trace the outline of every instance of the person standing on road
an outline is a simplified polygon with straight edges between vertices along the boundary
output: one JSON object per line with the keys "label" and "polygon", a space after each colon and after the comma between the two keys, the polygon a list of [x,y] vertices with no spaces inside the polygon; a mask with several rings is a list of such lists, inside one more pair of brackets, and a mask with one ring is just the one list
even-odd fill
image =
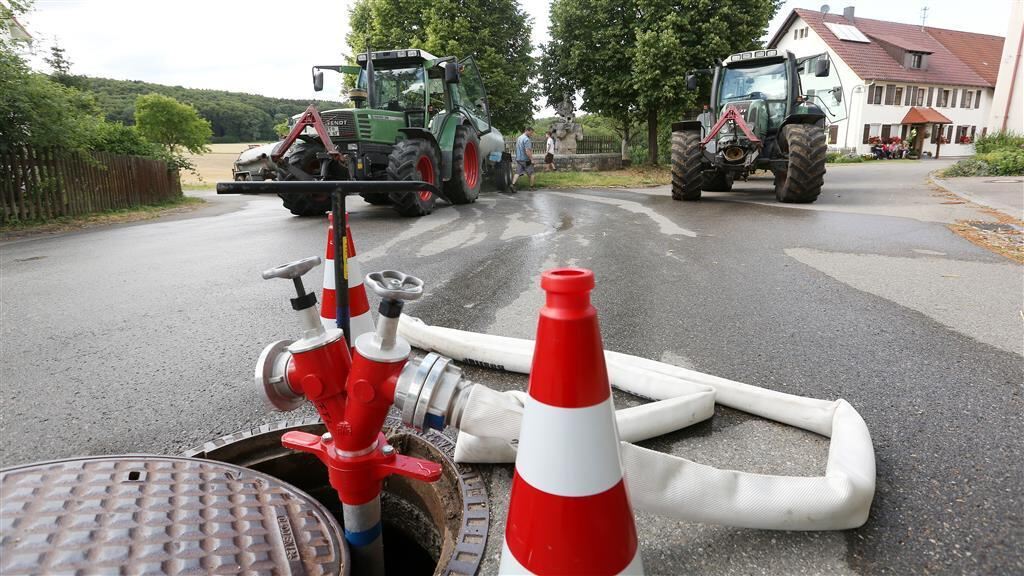
{"label": "person standing on road", "polygon": [[517,138],[515,146],[515,157],[517,169],[512,181],[512,191],[517,191],[516,184],[520,176],[526,173],[529,177],[530,190],[533,190],[535,178],[535,170],[533,164],[532,138],[534,131],[532,127],[527,127],[521,135]]}
{"label": "person standing on road", "polygon": [[546,133],[546,148],[544,161],[546,166],[547,171],[551,172],[556,171],[554,162],[555,142],[553,131],[549,130]]}

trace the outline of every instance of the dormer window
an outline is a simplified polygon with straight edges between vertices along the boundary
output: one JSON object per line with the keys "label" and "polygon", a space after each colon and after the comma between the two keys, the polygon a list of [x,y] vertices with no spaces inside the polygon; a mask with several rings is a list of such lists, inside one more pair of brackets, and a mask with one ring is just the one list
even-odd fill
{"label": "dormer window", "polygon": [[924,60],[924,55],[920,53],[909,53],[909,60],[910,68],[915,69],[922,69]]}

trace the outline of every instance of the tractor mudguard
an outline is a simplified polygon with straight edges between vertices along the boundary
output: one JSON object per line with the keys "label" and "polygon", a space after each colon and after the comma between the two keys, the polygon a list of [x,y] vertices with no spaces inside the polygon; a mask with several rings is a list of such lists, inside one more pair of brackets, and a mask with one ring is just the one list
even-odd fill
{"label": "tractor mudguard", "polygon": [[671,131],[675,132],[680,131],[695,131],[700,132],[702,127],[701,122],[697,120],[687,121],[673,122],[671,125]]}
{"label": "tractor mudguard", "polygon": [[783,126],[790,124],[819,124],[823,125],[826,116],[819,110],[818,112],[811,111],[804,113],[796,113],[788,115],[780,126],[780,131]]}

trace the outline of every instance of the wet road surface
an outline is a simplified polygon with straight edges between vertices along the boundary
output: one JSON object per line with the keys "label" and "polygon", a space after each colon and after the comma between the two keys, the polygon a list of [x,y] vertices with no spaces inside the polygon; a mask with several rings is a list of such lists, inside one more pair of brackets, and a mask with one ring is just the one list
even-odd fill
{"label": "wet road surface", "polygon": [[[1021,266],[951,234],[946,223],[989,218],[970,204],[950,204],[925,181],[937,163],[876,164],[831,167],[819,202],[805,207],[775,204],[768,178],[737,184],[734,194],[707,194],[700,203],[673,202],[665,189],[534,192],[508,196],[485,193],[475,205],[440,208],[431,216],[415,220],[397,218],[391,210],[354,202],[351,223],[365,272],[392,267],[424,278],[427,294],[406,310],[432,324],[532,339],[541,297],[538,274],[549,267],[571,265],[593,268],[598,282],[594,295],[606,348],[664,361],[785,392],[828,399],[845,398],[864,416],[874,439],[878,470],[877,491],[870,519],[863,528],[842,532],[792,533],[747,530],[639,517],[640,544],[648,574],[1000,574],[1024,572],[1024,428]],[[83,454],[174,453],[252,424],[281,418],[263,407],[251,382],[253,361],[266,342],[296,336],[288,282],[260,280],[261,269],[324,251],[324,220],[291,217],[274,198],[207,197],[211,204],[190,215],[0,245],[0,327],[3,367],[0,394],[0,466]],[[775,474],[821,475],[825,468],[828,440],[719,406],[713,420],[643,444],[711,465]],[[511,466],[498,466],[486,472],[494,503],[486,573],[496,570]],[[467,376],[498,388],[525,387],[525,379],[471,368]],[[640,401],[616,392],[619,408]]]}

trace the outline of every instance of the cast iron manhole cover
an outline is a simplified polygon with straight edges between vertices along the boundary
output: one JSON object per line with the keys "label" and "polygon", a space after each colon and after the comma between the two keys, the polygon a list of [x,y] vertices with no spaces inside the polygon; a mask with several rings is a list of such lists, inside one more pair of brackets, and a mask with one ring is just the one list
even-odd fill
{"label": "cast iron manhole cover", "polygon": [[36,574],[125,574],[140,575],[275,574],[334,575],[345,573],[348,563],[339,525],[317,501],[280,480],[255,471],[224,463],[177,457],[131,455],[72,459],[10,468],[0,471],[0,573],[6,576]]}

